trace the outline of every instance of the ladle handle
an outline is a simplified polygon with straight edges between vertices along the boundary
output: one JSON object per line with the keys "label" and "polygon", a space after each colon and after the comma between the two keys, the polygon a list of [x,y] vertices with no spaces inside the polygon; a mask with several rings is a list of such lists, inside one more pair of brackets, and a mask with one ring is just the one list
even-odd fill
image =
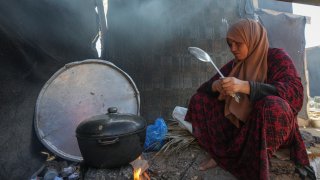
{"label": "ladle handle", "polygon": [[221,72],[218,67],[214,64],[212,60],[210,59],[211,64],[212,64],[221,77],[222,78],[226,77],[221,73]]}

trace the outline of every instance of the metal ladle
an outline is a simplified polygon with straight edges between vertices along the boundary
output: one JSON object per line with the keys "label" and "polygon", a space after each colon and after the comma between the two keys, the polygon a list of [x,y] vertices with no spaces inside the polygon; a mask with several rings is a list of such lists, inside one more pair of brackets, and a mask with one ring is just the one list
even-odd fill
{"label": "metal ladle", "polygon": [[[193,55],[199,60],[203,61],[204,62],[211,62],[211,63],[217,71],[221,77],[221,78],[225,78],[225,77],[221,72],[219,69],[214,63],[209,55],[203,50],[197,47],[188,47],[189,52]],[[238,93],[234,93],[236,94],[231,94],[231,95],[235,100],[235,101],[239,103],[240,101],[240,97]]]}

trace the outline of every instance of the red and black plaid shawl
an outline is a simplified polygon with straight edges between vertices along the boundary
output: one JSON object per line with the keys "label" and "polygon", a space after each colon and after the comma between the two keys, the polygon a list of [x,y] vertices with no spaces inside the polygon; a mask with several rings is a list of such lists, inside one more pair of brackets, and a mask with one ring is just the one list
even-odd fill
{"label": "red and black plaid shawl", "polygon": [[[217,74],[199,88],[196,94],[192,96],[185,119],[192,123],[194,136],[198,139],[199,144],[212,156],[219,166],[230,172],[239,179],[269,179],[269,160],[273,153],[282,146],[290,147],[291,151],[291,159],[301,165],[309,165],[309,161],[302,138],[297,125],[297,114],[301,109],[303,102],[303,87],[299,76],[290,57],[283,50],[274,48],[268,50],[268,66],[267,83],[275,86],[278,91],[278,96],[268,96],[253,103],[253,109],[246,123],[237,128],[224,116],[224,101],[217,100],[218,94],[210,92],[212,82],[218,79],[219,75]],[[222,74],[229,74],[232,68],[232,60],[221,68]]]}

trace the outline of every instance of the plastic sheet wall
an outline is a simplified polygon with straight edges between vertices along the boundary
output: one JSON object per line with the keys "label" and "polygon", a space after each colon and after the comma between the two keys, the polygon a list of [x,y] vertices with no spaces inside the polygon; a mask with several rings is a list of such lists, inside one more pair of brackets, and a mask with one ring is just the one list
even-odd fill
{"label": "plastic sheet wall", "polygon": [[310,96],[312,97],[316,96],[320,96],[320,86],[319,81],[320,73],[319,69],[320,65],[320,46],[315,46],[317,47],[313,47],[306,49],[306,56],[308,71],[309,82],[309,86]]}
{"label": "plastic sheet wall", "polygon": [[285,13],[278,13],[267,11],[260,10],[255,13],[257,13],[262,24],[266,27],[271,48],[272,47],[285,49],[290,56],[292,58],[300,76],[304,87],[304,103],[302,109],[299,113],[299,117],[306,119],[308,119],[306,106],[307,104],[307,87],[308,85],[306,79],[304,57],[305,59],[305,38],[304,33],[306,21],[306,18],[303,16],[294,15]]}

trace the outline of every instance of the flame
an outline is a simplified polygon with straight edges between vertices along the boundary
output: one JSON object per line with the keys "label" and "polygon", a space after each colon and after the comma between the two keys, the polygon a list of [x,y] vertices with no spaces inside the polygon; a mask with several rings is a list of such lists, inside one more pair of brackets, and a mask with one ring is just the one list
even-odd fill
{"label": "flame", "polygon": [[138,170],[134,170],[134,180],[139,180],[140,178],[141,168],[136,169]]}

